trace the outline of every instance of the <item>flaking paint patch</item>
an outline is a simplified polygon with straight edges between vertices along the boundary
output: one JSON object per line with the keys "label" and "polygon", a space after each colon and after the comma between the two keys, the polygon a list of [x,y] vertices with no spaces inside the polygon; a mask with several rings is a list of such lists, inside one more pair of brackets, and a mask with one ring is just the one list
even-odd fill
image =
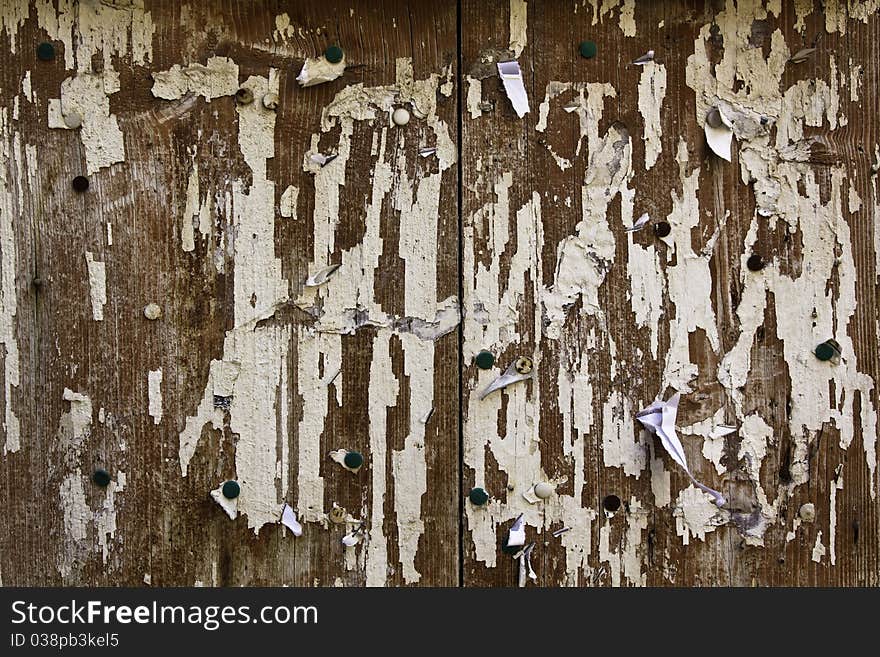
{"label": "flaking paint patch", "polygon": [[705,535],[715,530],[728,522],[729,515],[727,511],[716,506],[711,497],[692,484],[678,495],[673,512],[676,523],[676,533],[681,537],[683,545],[688,545],[691,538],[697,538],[705,542]]}
{"label": "flaking paint patch", "polygon": [[467,89],[466,104],[471,119],[479,118],[482,114],[481,106],[482,98],[482,81],[478,79],[468,76],[466,80],[468,85]]}
{"label": "flaking paint patch", "polygon": [[527,2],[524,0],[510,0],[509,7],[509,29],[510,33],[509,44],[509,50],[513,51],[514,57],[518,58],[524,49],[527,43]]}
{"label": "flaking paint patch", "polygon": [[50,128],[67,128],[63,116],[70,113],[78,114],[82,119],[82,125],[77,131],[84,148],[87,173],[92,174],[115,163],[124,161],[125,155],[123,135],[115,115],[110,112],[109,96],[119,91],[120,87],[119,75],[111,68],[100,74],[81,72],[64,80],[61,85],[61,98],[49,100],[47,120]]}
{"label": "flaking paint patch", "polygon": [[653,167],[662,151],[662,127],[661,116],[662,104],[665,97],[667,85],[666,66],[659,63],[653,62],[643,66],[638,89],[639,93],[638,106],[644,122],[643,140],[645,148],[645,169],[649,170]]}
{"label": "flaking paint patch", "polygon": [[9,184],[8,173],[13,166],[20,171],[22,167],[20,135],[9,131],[8,108],[0,108],[0,343],[4,350],[4,410],[3,425],[5,436],[3,452],[16,452],[20,447],[20,422],[14,409],[17,404],[12,392],[20,386],[20,368],[18,344],[16,334],[17,294],[16,278],[17,268],[16,219],[24,202],[24,192],[20,184],[16,195],[14,186]]}
{"label": "flaking paint patch", "polygon": [[89,285],[93,319],[100,322],[104,319],[103,308],[107,302],[106,283],[106,270],[105,263],[94,259],[94,255],[87,251],[85,257],[87,264],[87,273]]}
{"label": "flaking paint patch", "polygon": [[160,424],[163,414],[163,400],[161,387],[163,378],[162,369],[148,371],[148,413],[153,419],[154,424]]}
{"label": "flaking paint patch", "polygon": [[152,76],[154,81],[151,92],[155,97],[167,100],[177,100],[189,93],[204,97],[207,103],[216,98],[234,95],[239,87],[239,67],[234,61],[226,57],[214,56],[207,59],[206,65],[196,63],[185,66],[176,64],[166,71],[154,72]]}

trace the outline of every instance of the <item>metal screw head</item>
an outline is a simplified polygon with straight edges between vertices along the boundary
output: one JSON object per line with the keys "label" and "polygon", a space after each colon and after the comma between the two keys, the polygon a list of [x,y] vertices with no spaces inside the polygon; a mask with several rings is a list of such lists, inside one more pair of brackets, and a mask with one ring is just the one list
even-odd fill
{"label": "metal screw head", "polygon": [[224,483],[222,487],[221,491],[224,497],[228,499],[233,499],[237,498],[240,494],[240,486],[237,481],[229,480]]}
{"label": "metal screw head", "polygon": [[330,45],[325,51],[324,55],[327,61],[334,64],[342,61],[344,54],[342,49],[337,45]]}
{"label": "metal screw head", "polygon": [[654,224],[654,231],[656,236],[662,238],[668,236],[671,232],[671,227],[669,223],[665,221],[661,221]]}
{"label": "metal screw head", "polygon": [[104,487],[108,486],[111,481],[111,477],[109,473],[104,469],[96,469],[93,474],[92,477],[93,482],[100,487]]}
{"label": "metal screw head", "polygon": [[348,514],[346,509],[335,504],[328,514],[328,518],[333,522],[337,524],[344,523]]}
{"label": "metal screw head", "polygon": [[472,489],[469,494],[469,498],[470,502],[476,506],[482,506],[486,504],[489,500],[489,496],[487,492],[483,489],[477,487]]}
{"label": "metal screw head", "polygon": [[74,129],[79,128],[82,124],[82,116],[74,111],[69,113],[63,114],[63,120],[66,127],[70,129]]}
{"label": "metal screw head", "polygon": [[764,267],[764,261],[761,255],[757,254],[752,254],[747,260],[747,268],[751,271],[756,272],[762,270]]}
{"label": "metal screw head", "polygon": [[531,372],[533,368],[533,362],[531,358],[523,356],[521,356],[516,359],[515,363],[515,367],[516,371],[520,374],[527,374]]}
{"label": "metal screw head", "polygon": [[596,57],[597,52],[597,47],[596,43],[588,40],[584,40],[579,45],[579,51],[581,56],[588,59]]}
{"label": "metal screw head", "polygon": [[362,466],[364,462],[364,458],[362,454],[358,452],[354,451],[348,451],[343,460],[346,467],[352,469],[356,469]]}
{"label": "metal screw head", "polygon": [[75,176],[72,181],[72,186],[75,191],[81,193],[87,191],[89,188],[89,181],[87,177],[83,176]]}
{"label": "metal screw head", "polygon": [[246,105],[252,103],[254,99],[253,91],[251,89],[244,87],[239,88],[235,95],[236,100],[239,104]]}
{"label": "metal screw head", "polygon": [[50,61],[54,59],[55,55],[55,48],[53,44],[48,42],[43,42],[38,45],[36,53],[38,58],[42,61]]}
{"label": "metal screw head", "polygon": [[267,109],[273,110],[277,109],[279,102],[279,98],[278,94],[272,93],[268,93],[263,96],[262,101],[263,106]]}
{"label": "metal screw head", "polygon": [[146,306],[145,307],[143,312],[145,317],[150,320],[154,320],[158,319],[161,315],[161,308],[155,303],[151,303]]}

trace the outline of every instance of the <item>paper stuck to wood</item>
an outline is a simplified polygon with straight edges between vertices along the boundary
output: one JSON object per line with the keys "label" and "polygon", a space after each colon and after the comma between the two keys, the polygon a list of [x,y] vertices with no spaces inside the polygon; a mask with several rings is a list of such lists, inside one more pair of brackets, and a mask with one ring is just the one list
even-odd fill
{"label": "paper stuck to wood", "polygon": [[505,91],[512,104],[514,110],[520,118],[530,111],[527,95],[520,67],[517,61],[497,62],[498,71],[503,83]]}
{"label": "paper stuck to wood", "polygon": [[733,137],[732,123],[726,118],[720,108],[717,109],[718,113],[721,119],[722,125],[714,128],[707,120],[704,124],[704,129],[707,142],[712,151],[717,155],[727,161],[731,161],[731,145]]}
{"label": "paper stuck to wood", "polygon": [[289,505],[285,504],[282,511],[281,523],[285,526],[290,529],[294,536],[298,537],[302,535],[303,531],[302,525],[298,522],[296,514],[294,510]]}
{"label": "paper stuck to wood", "polygon": [[300,86],[304,87],[308,87],[332,81],[338,78],[344,73],[345,65],[345,58],[335,64],[328,61],[324,56],[316,58],[310,58],[305,61],[300,73],[296,79]]}

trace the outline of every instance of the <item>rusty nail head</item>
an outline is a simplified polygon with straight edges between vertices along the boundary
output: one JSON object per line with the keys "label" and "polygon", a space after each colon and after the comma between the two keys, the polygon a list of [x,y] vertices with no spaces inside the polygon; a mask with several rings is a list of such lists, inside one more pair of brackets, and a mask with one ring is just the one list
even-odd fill
{"label": "rusty nail head", "polygon": [[751,271],[756,272],[762,270],[764,267],[764,261],[761,255],[757,254],[752,254],[747,261],[747,268]]}
{"label": "rusty nail head", "polygon": [[621,506],[621,502],[620,498],[616,495],[609,495],[604,498],[603,503],[603,508],[607,511],[612,513],[618,511]]}
{"label": "rusty nail head", "polygon": [[662,238],[668,236],[671,232],[671,227],[669,223],[665,221],[661,221],[654,224],[654,231],[656,236]]}
{"label": "rusty nail head", "polygon": [[254,98],[253,91],[246,87],[242,87],[238,89],[235,95],[237,102],[243,105],[249,104],[253,102]]}

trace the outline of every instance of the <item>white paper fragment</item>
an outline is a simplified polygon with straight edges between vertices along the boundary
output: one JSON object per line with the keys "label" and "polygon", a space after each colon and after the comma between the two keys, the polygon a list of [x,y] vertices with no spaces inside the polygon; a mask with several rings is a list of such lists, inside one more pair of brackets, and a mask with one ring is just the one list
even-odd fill
{"label": "white paper fragment", "polygon": [[507,546],[512,547],[524,546],[526,537],[525,530],[525,522],[524,515],[521,513],[509,530],[507,541]]}
{"label": "white paper fragment", "polygon": [[731,161],[731,146],[733,135],[732,124],[725,116],[720,108],[716,108],[722,124],[717,127],[713,127],[707,119],[704,124],[705,135],[709,146],[715,154],[727,161]]}
{"label": "white paper fragment", "polygon": [[238,514],[238,501],[239,497],[232,499],[225,497],[222,492],[224,481],[215,489],[210,492],[211,497],[215,500],[232,520],[235,520]]}
{"label": "white paper fragment", "polygon": [[324,166],[336,158],[337,154],[326,155],[319,153],[311,153],[309,157],[310,162],[317,164],[320,168]]}
{"label": "white paper fragment", "polygon": [[290,506],[285,503],[282,510],[281,523],[291,530],[294,536],[298,537],[302,535],[303,529],[302,525],[298,522],[295,511]]}
{"label": "white paper fragment", "polygon": [[737,428],[733,426],[723,425],[716,425],[712,430],[709,435],[710,439],[715,439],[723,437],[731,434],[736,432]]}
{"label": "white paper fragment", "polygon": [[534,485],[522,493],[522,497],[530,504],[536,504],[542,500],[535,494],[535,487]]}
{"label": "white paper fragment", "polygon": [[562,107],[566,113],[570,113],[578,110],[581,106],[581,104],[577,102],[571,102]]}
{"label": "white paper fragment", "polygon": [[364,536],[365,526],[365,522],[361,521],[357,528],[343,536],[341,541],[345,547],[353,547],[359,543]]}
{"label": "white paper fragment", "polygon": [[504,373],[483,390],[480,396],[481,400],[496,390],[500,389],[517,382],[532,379],[534,374],[531,359],[524,357],[520,357],[510,365]]}
{"label": "white paper fragment", "polygon": [[510,100],[514,110],[520,118],[530,111],[527,94],[525,89],[521,71],[518,62],[514,61],[496,63],[497,67],[507,95]]}
{"label": "white paper fragment", "polygon": [[813,47],[809,48],[804,48],[800,50],[793,55],[789,58],[789,62],[794,63],[801,63],[805,61],[811,57],[816,50],[816,48]]}
{"label": "white paper fragment", "polygon": [[426,158],[436,153],[437,150],[436,147],[427,147],[419,149],[419,156]]}
{"label": "white paper fragment", "polygon": [[564,527],[559,529],[552,532],[553,537],[557,537],[571,530],[571,528],[569,527]]}
{"label": "white paper fragment", "polygon": [[519,587],[525,587],[527,582],[527,578],[537,581],[537,576],[531,565],[530,557],[535,545],[533,541],[514,557],[519,560],[519,578],[518,583]]}
{"label": "white paper fragment", "polygon": [[650,216],[646,213],[638,218],[633,224],[632,227],[625,229],[625,232],[636,232],[642,229],[650,220]]}
{"label": "white paper fragment", "polygon": [[713,496],[716,505],[720,507],[726,503],[724,496],[719,492],[704,485],[695,479],[689,470],[682,445],[676,433],[675,424],[680,394],[676,393],[668,402],[656,401],[645,409],[637,413],[636,417],[646,429],[659,437],[664,448],[673,460],[681,466],[694,484],[702,490]]}
{"label": "white paper fragment", "polygon": [[302,69],[300,73],[296,78],[301,87],[309,87],[328,82],[336,79],[344,73],[345,65],[345,57],[339,62],[334,64],[330,62],[323,56],[316,58],[309,58],[305,61]]}
{"label": "white paper fragment", "polygon": [[654,59],[654,50],[648,50],[645,54],[639,57],[633,61],[633,65],[643,65],[652,62]]}
{"label": "white paper fragment", "polygon": [[427,424],[434,412],[434,408],[432,407],[420,420],[422,424]]}
{"label": "white paper fragment", "polygon": [[335,264],[324,268],[312,275],[308,277],[305,283],[305,287],[312,287],[319,286],[326,282],[340,266],[340,264]]}

